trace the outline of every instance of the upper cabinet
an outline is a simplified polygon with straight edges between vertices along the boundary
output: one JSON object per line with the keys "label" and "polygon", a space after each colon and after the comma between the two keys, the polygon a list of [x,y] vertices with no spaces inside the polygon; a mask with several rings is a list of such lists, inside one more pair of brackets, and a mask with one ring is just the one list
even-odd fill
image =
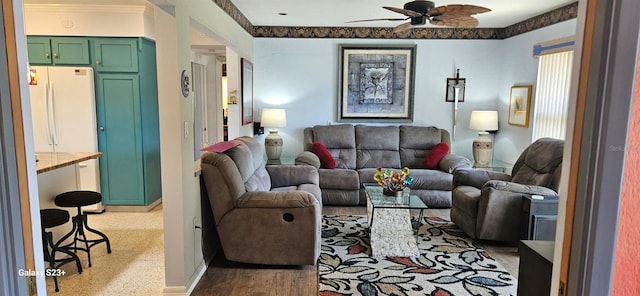
{"label": "upper cabinet", "polygon": [[138,72],[138,52],[139,47],[138,38],[92,38],[91,40],[93,56],[93,65],[96,72]]}
{"label": "upper cabinet", "polygon": [[30,64],[35,65],[90,65],[89,46],[89,39],[80,37],[55,37],[33,36],[27,36],[28,59]]}

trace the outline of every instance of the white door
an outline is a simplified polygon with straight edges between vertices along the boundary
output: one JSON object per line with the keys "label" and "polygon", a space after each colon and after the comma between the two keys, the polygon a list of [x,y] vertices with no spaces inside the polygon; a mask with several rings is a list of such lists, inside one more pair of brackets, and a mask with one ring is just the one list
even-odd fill
{"label": "white door", "polygon": [[29,88],[32,118],[34,141],[36,154],[39,152],[53,152],[53,142],[49,124],[48,99],[47,101],[48,93],[48,74],[47,67],[30,67],[32,77]]}

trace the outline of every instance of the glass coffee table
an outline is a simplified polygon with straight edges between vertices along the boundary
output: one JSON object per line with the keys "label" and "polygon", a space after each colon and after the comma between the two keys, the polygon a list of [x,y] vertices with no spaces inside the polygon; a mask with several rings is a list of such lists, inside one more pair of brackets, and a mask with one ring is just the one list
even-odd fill
{"label": "glass coffee table", "polygon": [[[402,196],[385,196],[382,192],[382,187],[376,184],[363,184],[367,198],[367,210],[371,248],[373,257],[395,256],[410,257],[419,257],[419,252],[414,234],[414,228],[418,227],[423,216],[423,210],[428,208],[420,198],[411,194],[409,188],[405,188]],[[410,213],[410,209],[419,209],[420,212],[417,220],[413,220]]]}

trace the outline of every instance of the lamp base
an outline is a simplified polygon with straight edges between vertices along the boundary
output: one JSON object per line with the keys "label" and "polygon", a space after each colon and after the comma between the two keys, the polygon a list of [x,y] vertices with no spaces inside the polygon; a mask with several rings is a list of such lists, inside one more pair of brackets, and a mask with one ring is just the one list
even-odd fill
{"label": "lamp base", "polygon": [[269,134],[265,138],[265,151],[269,160],[279,160],[281,156],[282,152],[283,144],[283,138],[279,135],[277,130],[270,130]]}
{"label": "lamp base", "polygon": [[473,152],[474,162],[474,167],[488,167],[490,163],[493,149],[493,145],[492,141],[488,136],[488,132],[483,131],[478,133],[478,137],[474,139],[472,148]]}

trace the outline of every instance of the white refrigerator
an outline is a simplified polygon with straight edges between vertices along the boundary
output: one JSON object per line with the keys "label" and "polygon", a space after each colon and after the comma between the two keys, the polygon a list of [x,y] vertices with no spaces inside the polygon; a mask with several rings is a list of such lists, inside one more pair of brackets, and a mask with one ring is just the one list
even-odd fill
{"label": "white refrigerator", "polygon": [[[31,75],[35,77],[30,83],[30,93],[36,155],[40,152],[98,152],[94,80],[94,73],[92,67],[57,67],[35,66],[30,68]],[[86,190],[99,191],[99,168],[97,158],[77,164],[76,187],[80,190]],[[102,212],[104,207],[100,204],[95,206],[85,207],[84,211]]]}

